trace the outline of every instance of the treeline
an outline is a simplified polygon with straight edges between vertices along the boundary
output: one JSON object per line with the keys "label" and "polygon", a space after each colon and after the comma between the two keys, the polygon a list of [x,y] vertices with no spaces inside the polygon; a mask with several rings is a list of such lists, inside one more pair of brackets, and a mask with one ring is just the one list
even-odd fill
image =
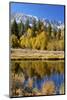
{"label": "treeline", "polygon": [[55,30],[57,29],[52,28],[51,24],[50,23],[48,27],[44,25],[44,23],[40,20],[39,19],[36,23],[36,19],[35,21],[34,19],[32,25],[30,25],[29,20],[28,18],[25,24],[21,21],[20,23],[17,23],[15,19],[11,25],[11,38],[10,36],[11,40],[10,38],[11,42],[11,47],[14,48],[27,48],[31,49],[44,50],[64,50],[64,28],[63,30],[61,29]]}

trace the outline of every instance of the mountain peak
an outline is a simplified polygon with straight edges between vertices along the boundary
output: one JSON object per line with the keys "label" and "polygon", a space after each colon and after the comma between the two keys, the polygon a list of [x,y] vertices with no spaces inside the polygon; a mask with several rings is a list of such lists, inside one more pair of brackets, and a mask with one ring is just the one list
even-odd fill
{"label": "mountain peak", "polygon": [[[11,24],[14,20],[15,19],[17,23],[20,23],[21,20],[25,25],[26,20],[29,19],[29,22],[31,26],[34,19],[37,21],[39,20],[39,18],[36,16],[29,15],[22,13],[13,13],[15,14],[11,14]],[[60,22],[62,21],[51,20],[44,18],[40,18],[40,20],[44,23],[44,25],[48,26],[50,23],[52,27],[56,29],[63,28],[64,28],[64,23]]]}

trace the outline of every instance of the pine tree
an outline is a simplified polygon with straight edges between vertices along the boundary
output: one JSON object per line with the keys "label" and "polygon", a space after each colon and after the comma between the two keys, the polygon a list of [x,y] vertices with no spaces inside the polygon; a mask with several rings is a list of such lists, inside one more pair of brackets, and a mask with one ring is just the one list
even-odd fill
{"label": "pine tree", "polygon": [[56,39],[57,33],[56,29],[53,29],[54,39]]}
{"label": "pine tree", "polygon": [[61,37],[61,29],[58,30],[57,38],[60,39]]}
{"label": "pine tree", "polygon": [[25,31],[27,31],[29,27],[29,19],[27,19],[25,25]]}
{"label": "pine tree", "polygon": [[37,25],[37,30],[40,31],[41,29],[41,22],[42,21],[38,20]]}
{"label": "pine tree", "polygon": [[49,38],[51,38],[51,34],[52,30],[51,24],[50,23],[47,29]]}
{"label": "pine tree", "polygon": [[44,29],[44,31],[47,32],[47,28],[45,24]]}
{"label": "pine tree", "polygon": [[24,25],[22,21],[18,24],[19,33],[19,37],[23,35],[24,33]]}
{"label": "pine tree", "polygon": [[36,36],[35,30],[36,31],[37,30],[36,27],[36,20],[34,18],[33,22],[32,31],[32,36]]}
{"label": "pine tree", "polygon": [[11,34],[13,34],[17,36],[19,39],[19,35],[18,26],[16,22],[16,21],[15,19],[11,27]]}

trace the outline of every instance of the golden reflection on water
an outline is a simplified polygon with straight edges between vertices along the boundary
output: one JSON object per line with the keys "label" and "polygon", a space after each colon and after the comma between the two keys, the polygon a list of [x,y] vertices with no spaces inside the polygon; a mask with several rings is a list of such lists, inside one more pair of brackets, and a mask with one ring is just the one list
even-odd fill
{"label": "golden reflection on water", "polygon": [[[11,73],[12,77],[11,78],[12,82],[12,86],[11,93],[12,91],[12,96],[28,96],[43,95],[47,95],[60,94],[64,94],[64,78],[61,77],[64,77],[64,60],[49,61],[45,60],[46,61],[42,60],[34,60],[36,61],[28,60],[24,61],[23,59],[22,61],[16,60],[18,61],[12,60],[11,63]],[[38,81],[35,87],[33,87],[33,86],[38,79],[39,81],[41,86],[39,89],[37,85],[39,85]],[[57,88],[59,83],[61,83],[61,86],[58,88]],[[43,83],[43,79],[44,81],[47,76],[47,80],[44,82]],[[52,77],[55,76],[55,79],[50,78]],[[55,83],[55,82],[57,80],[57,87]],[[57,74],[59,78],[60,76],[60,78],[57,79],[57,78]],[[27,82],[27,83],[24,82],[28,81]],[[41,80],[42,82],[42,83],[40,82]]]}

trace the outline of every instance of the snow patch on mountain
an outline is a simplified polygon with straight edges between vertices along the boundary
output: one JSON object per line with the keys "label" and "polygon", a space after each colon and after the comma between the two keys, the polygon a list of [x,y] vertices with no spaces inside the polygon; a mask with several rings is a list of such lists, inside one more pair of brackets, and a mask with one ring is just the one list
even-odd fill
{"label": "snow patch on mountain", "polygon": [[[11,24],[14,20],[15,19],[17,23],[20,23],[22,21],[25,25],[26,20],[29,19],[30,26],[32,26],[33,20],[39,21],[38,20],[40,19],[39,18],[35,16],[23,14],[24,13],[13,13],[15,14],[11,14]],[[45,25],[48,27],[50,23],[52,27],[53,28],[55,29],[64,28],[64,23],[63,23],[60,21],[53,20],[49,20],[45,18],[43,18],[39,20],[41,20],[44,24]]]}

